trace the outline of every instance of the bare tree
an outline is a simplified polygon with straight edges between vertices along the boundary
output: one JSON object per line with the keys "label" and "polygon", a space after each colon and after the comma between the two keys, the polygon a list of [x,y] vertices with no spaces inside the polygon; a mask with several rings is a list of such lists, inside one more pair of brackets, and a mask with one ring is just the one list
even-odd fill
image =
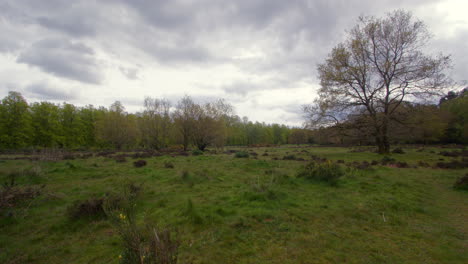
{"label": "bare tree", "polygon": [[348,113],[363,111],[367,117],[368,124],[371,128],[379,153],[389,153],[390,145],[388,134],[390,121],[398,117],[394,115],[402,102],[418,99],[423,99],[428,96],[439,95],[451,80],[443,73],[452,65],[449,56],[440,55],[436,56],[423,55],[423,49],[430,37],[424,23],[413,18],[411,13],[402,10],[398,10],[387,14],[385,18],[365,17],[360,17],[356,26],[349,32],[346,40],[334,48],[323,64],[318,65],[318,70],[321,86],[319,97],[316,101],[314,106],[304,107],[309,116],[312,124],[338,122],[347,118]]}

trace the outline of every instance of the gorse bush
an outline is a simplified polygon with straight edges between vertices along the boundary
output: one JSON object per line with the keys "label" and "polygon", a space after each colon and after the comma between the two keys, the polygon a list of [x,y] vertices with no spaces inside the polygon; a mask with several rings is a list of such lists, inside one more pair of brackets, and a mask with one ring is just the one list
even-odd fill
{"label": "gorse bush", "polygon": [[239,151],[235,153],[235,157],[238,158],[247,158],[249,157],[249,153],[244,151]]}
{"label": "gorse bush", "polygon": [[325,182],[333,186],[337,185],[339,179],[346,174],[341,167],[337,164],[330,161],[321,163],[317,162],[312,162],[308,163],[305,167],[300,170],[297,176],[303,178],[310,180]]}
{"label": "gorse bush", "polygon": [[123,250],[121,254],[117,256],[120,263],[131,264],[140,264],[144,263],[153,264],[176,264],[178,260],[178,250],[180,243],[177,239],[174,239],[169,229],[160,229],[148,223],[141,225],[137,224],[136,217],[136,212],[135,208],[137,197],[141,190],[141,185],[130,184],[124,188],[122,199],[122,203],[118,207],[106,206],[105,209],[106,214],[110,219],[120,237],[122,242]]}

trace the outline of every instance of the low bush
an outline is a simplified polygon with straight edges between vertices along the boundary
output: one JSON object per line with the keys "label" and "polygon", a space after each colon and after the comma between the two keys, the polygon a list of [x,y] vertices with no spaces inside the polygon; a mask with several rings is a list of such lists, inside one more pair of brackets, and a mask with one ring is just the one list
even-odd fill
{"label": "low bush", "polygon": [[116,162],[119,163],[123,163],[127,161],[126,157],[124,156],[116,156],[115,159]]}
{"label": "low bush", "polygon": [[283,158],[283,160],[296,160],[296,156],[292,154],[288,155],[285,155]]}
{"label": "low bush", "polygon": [[235,153],[235,157],[238,158],[247,158],[249,157],[249,153],[244,151],[239,151]]}
{"label": "low bush", "polygon": [[381,159],[381,164],[383,165],[392,164],[397,161],[393,158],[386,156],[385,156]]}
{"label": "low bush", "polygon": [[167,168],[174,168],[175,167],[173,163],[169,161],[165,161],[164,163],[164,167]]}
{"label": "low bush", "polygon": [[305,167],[300,170],[297,176],[303,178],[310,180],[325,182],[333,186],[337,185],[339,178],[345,175],[344,170],[337,164],[330,161],[321,163],[317,162],[312,162],[308,163]]}
{"label": "low bush", "polygon": [[131,264],[176,264],[178,261],[178,250],[180,243],[176,238],[175,240],[169,229],[161,229],[149,223],[142,225],[137,224],[136,217],[135,203],[137,196],[141,189],[141,185],[130,184],[124,188],[122,202],[119,207],[105,206],[105,211],[121,239],[123,247],[122,253],[118,256],[120,263]]}
{"label": "low bush", "polygon": [[392,152],[392,153],[399,154],[405,154],[404,150],[401,148],[395,148]]}
{"label": "low bush", "polygon": [[408,168],[410,167],[407,162],[403,162],[399,161],[401,162],[396,162],[395,165],[397,168]]}
{"label": "low bush", "polygon": [[201,155],[203,155],[204,154],[202,150],[196,149],[192,151],[192,155],[196,156]]}
{"label": "low bush", "polygon": [[453,160],[449,162],[438,162],[436,165],[436,167],[444,169],[460,169],[467,168],[468,166],[468,161],[464,160],[461,161],[457,160]]}
{"label": "low bush", "polygon": [[136,161],[132,164],[134,164],[134,167],[139,168],[147,165],[147,162],[144,160],[139,160],[137,161]]}
{"label": "low bush", "polygon": [[137,185],[133,183],[128,183],[130,184],[125,185],[123,191],[117,194],[107,194],[103,196],[97,197],[93,197],[83,200],[77,200],[67,208],[67,213],[68,217],[72,220],[85,219],[83,218],[94,219],[101,219],[109,217],[109,212],[113,212],[119,210],[130,211],[125,208],[132,208],[136,199],[142,188],[142,185]]}
{"label": "low bush", "polygon": [[439,152],[439,155],[450,157],[467,157],[468,155],[468,151],[466,150],[462,150],[464,151],[443,151]]}
{"label": "low bush", "polygon": [[464,175],[465,176],[458,178],[453,187],[456,189],[463,190],[467,190],[468,192],[468,173]]}
{"label": "low bush", "polygon": [[149,158],[153,155],[151,153],[147,152],[136,152],[138,153],[134,153],[132,156],[133,159],[144,158]]}
{"label": "low bush", "polygon": [[5,182],[0,188],[0,211],[1,213],[4,209],[13,208],[25,201],[33,199],[41,194],[42,190],[46,185],[30,187],[25,187],[17,185],[15,177],[11,177],[9,181]]}
{"label": "low bush", "polygon": [[254,152],[250,152],[249,155],[253,157],[257,157],[258,155],[258,153]]}
{"label": "low bush", "polygon": [[86,200],[80,201],[76,201],[71,205],[67,209],[67,214],[70,219],[75,220],[83,218],[105,218],[106,214],[104,210],[104,205],[105,197],[100,197],[98,198],[91,198]]}

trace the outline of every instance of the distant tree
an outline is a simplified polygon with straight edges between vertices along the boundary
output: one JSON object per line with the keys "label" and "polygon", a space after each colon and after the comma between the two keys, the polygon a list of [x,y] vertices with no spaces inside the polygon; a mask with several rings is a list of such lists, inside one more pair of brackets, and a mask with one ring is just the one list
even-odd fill
{"label": "distant tree", "polygon": [[390,121],[396,118],[395,112],[405,100],[411,100],[439,94],[451,82],[443,72],[450,66],[450,57],[441,55],[434,57],[422,54],[423,48],[430,36],[423,22],[413,19],[411,13],[402,10],[398,10],[388,14],[385,18],[365,17],[360,18],[357,25],[349,32],[347,39],[332,50],[323,64],[318,65],[318,70],[321,86],[319,93],[319,97],[314,106],[308,106],[303,109],[309,114],[309,123],[315,125],[346,120],[349,114],[361,110],[367,117],[367,126],[371,128],[379,153],[388,153],[390,149],[389,131],[390,127]]}
{"label": "distant tree", "polygon": [[98,139],[102,142],[118,149],[122,149],[124,147],[130,147],[136,145],[137,133],[136,116],[126,113],[123,105],[118,100],[110,106],[109,110],[102,115],[96,122],[96,134]]}
{"label": "distant tree", "polygon": [[441,102],[440,108],[446,115],[446,119],[448,123],[445,133],[445,141],[449,143],[468,143],[468,88],[466,88],[458,93],[454,92],[449,93]]}
{"label": "distant tree", "polygon": [[15,149],[22,148],[30,146],[32,134],[31,118],[28,104],[21,94],[17,92],[11,91],[0,103],[0,148]]}
{"label": "distant tree", "polygon": [[59,114],[59,120],[61,127],[62,137],[62,142],[64,147],[69,148],[73,148],[80,147],[84,145],[84,134],[85,136],[83,124],[79,114],[79,109],[72,104],[64,103],[60,109]]}
{"label": "distant tree", "polygon": [[226,135],[226,123],[233,110],[231,105],[227,104],[224,100],[221,99],[212,103],[207,103],[203,105],[194,105],[193,111],[194,117],[192,136],[193,141],[199,150],[204,150],[207,146],[212,145],[218,147],[218,148],[224,146]]}
{"label": "distant tree", "polygon": [[148,148],[159,149],[167,146],[169,141],[170,125],[171,127],[170,108],[171,106],[169,100],[146,97],[144,101],[144,110],[139,121],[139,125],[141,136],[143,146]]}
{"label": "distant tree", "polygon": [[177,129],[182,138],[182,142],[184,151],[186,151],[191,142],[194,125],[195,118],[197,105],[193,101],[189,96],[184,96],[177,104],[173,116],[174,122]]}
{"label": "distant tree", "polygon": [[295,128],[297,129],[292,129],[288,140],[290,141],[287,143],[292,144],[304,144],[308,143],[308,130],[303,129],[299,129]]}
{"label": "distant tree", "polygon": [[52,148],[63,147],[63,134],[62,127],[60,124],[60,108],[58,105],[48,102],[42,102],[33,103],[31,107],[32,120],[33,134],[33,145],[36,146],[48,148]]}
{"label": "distant tree", "polygon": [[101,119],[107,111],[105,108],[96,109],[91,105],[87,105],[87,106],[80,108],[77,114],[81,122],[81,134],[83,141],[83,146],[89,147],[93,147],[97,145],[96,136],[96,124],[97,120]]}

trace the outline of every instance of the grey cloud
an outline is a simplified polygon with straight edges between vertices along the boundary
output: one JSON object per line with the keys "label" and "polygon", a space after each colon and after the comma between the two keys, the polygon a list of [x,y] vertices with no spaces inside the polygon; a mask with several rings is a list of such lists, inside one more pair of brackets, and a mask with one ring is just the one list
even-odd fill
{"label": "grey cloud", "polygon": [[75,37],[80,36],[90,36],[95,35],[96,31],[95,26],[86,20],[86,18],[81,16],[72,18],[68,16],[62,17],[52,19],[48,17],[41,17],[37,18],[37,21],[40,25],[51,29],[60,31]]}
{"label": "grey cloud", "polygon": [[26,64],[37,67],[43,71],[50,73],[56,76],[91,84],[99,84],[102,78],[98,63],[95,58],[93,49],[81,43],[72,42],[65,39],[46,39],[34,43],[29,49],[25,51],[18,57],[17,62]]}
{"label": "grey cloud", "polygon": [[128,79],[132,80],[134,80],[138,79],[138,69],[136,68],[118,67],[122,74],[124,74]]}
{"label": "grey cloud", "polygon": [[33,83],[25,87],[25,91],[31,94],[32,98],[35,98],[39,100],[55,100],[64,101],[73,100],[79,98],[78,92],[75,90],[69,90],[62,88],[58,88],[50,85],[45,81],[43,82]]}

